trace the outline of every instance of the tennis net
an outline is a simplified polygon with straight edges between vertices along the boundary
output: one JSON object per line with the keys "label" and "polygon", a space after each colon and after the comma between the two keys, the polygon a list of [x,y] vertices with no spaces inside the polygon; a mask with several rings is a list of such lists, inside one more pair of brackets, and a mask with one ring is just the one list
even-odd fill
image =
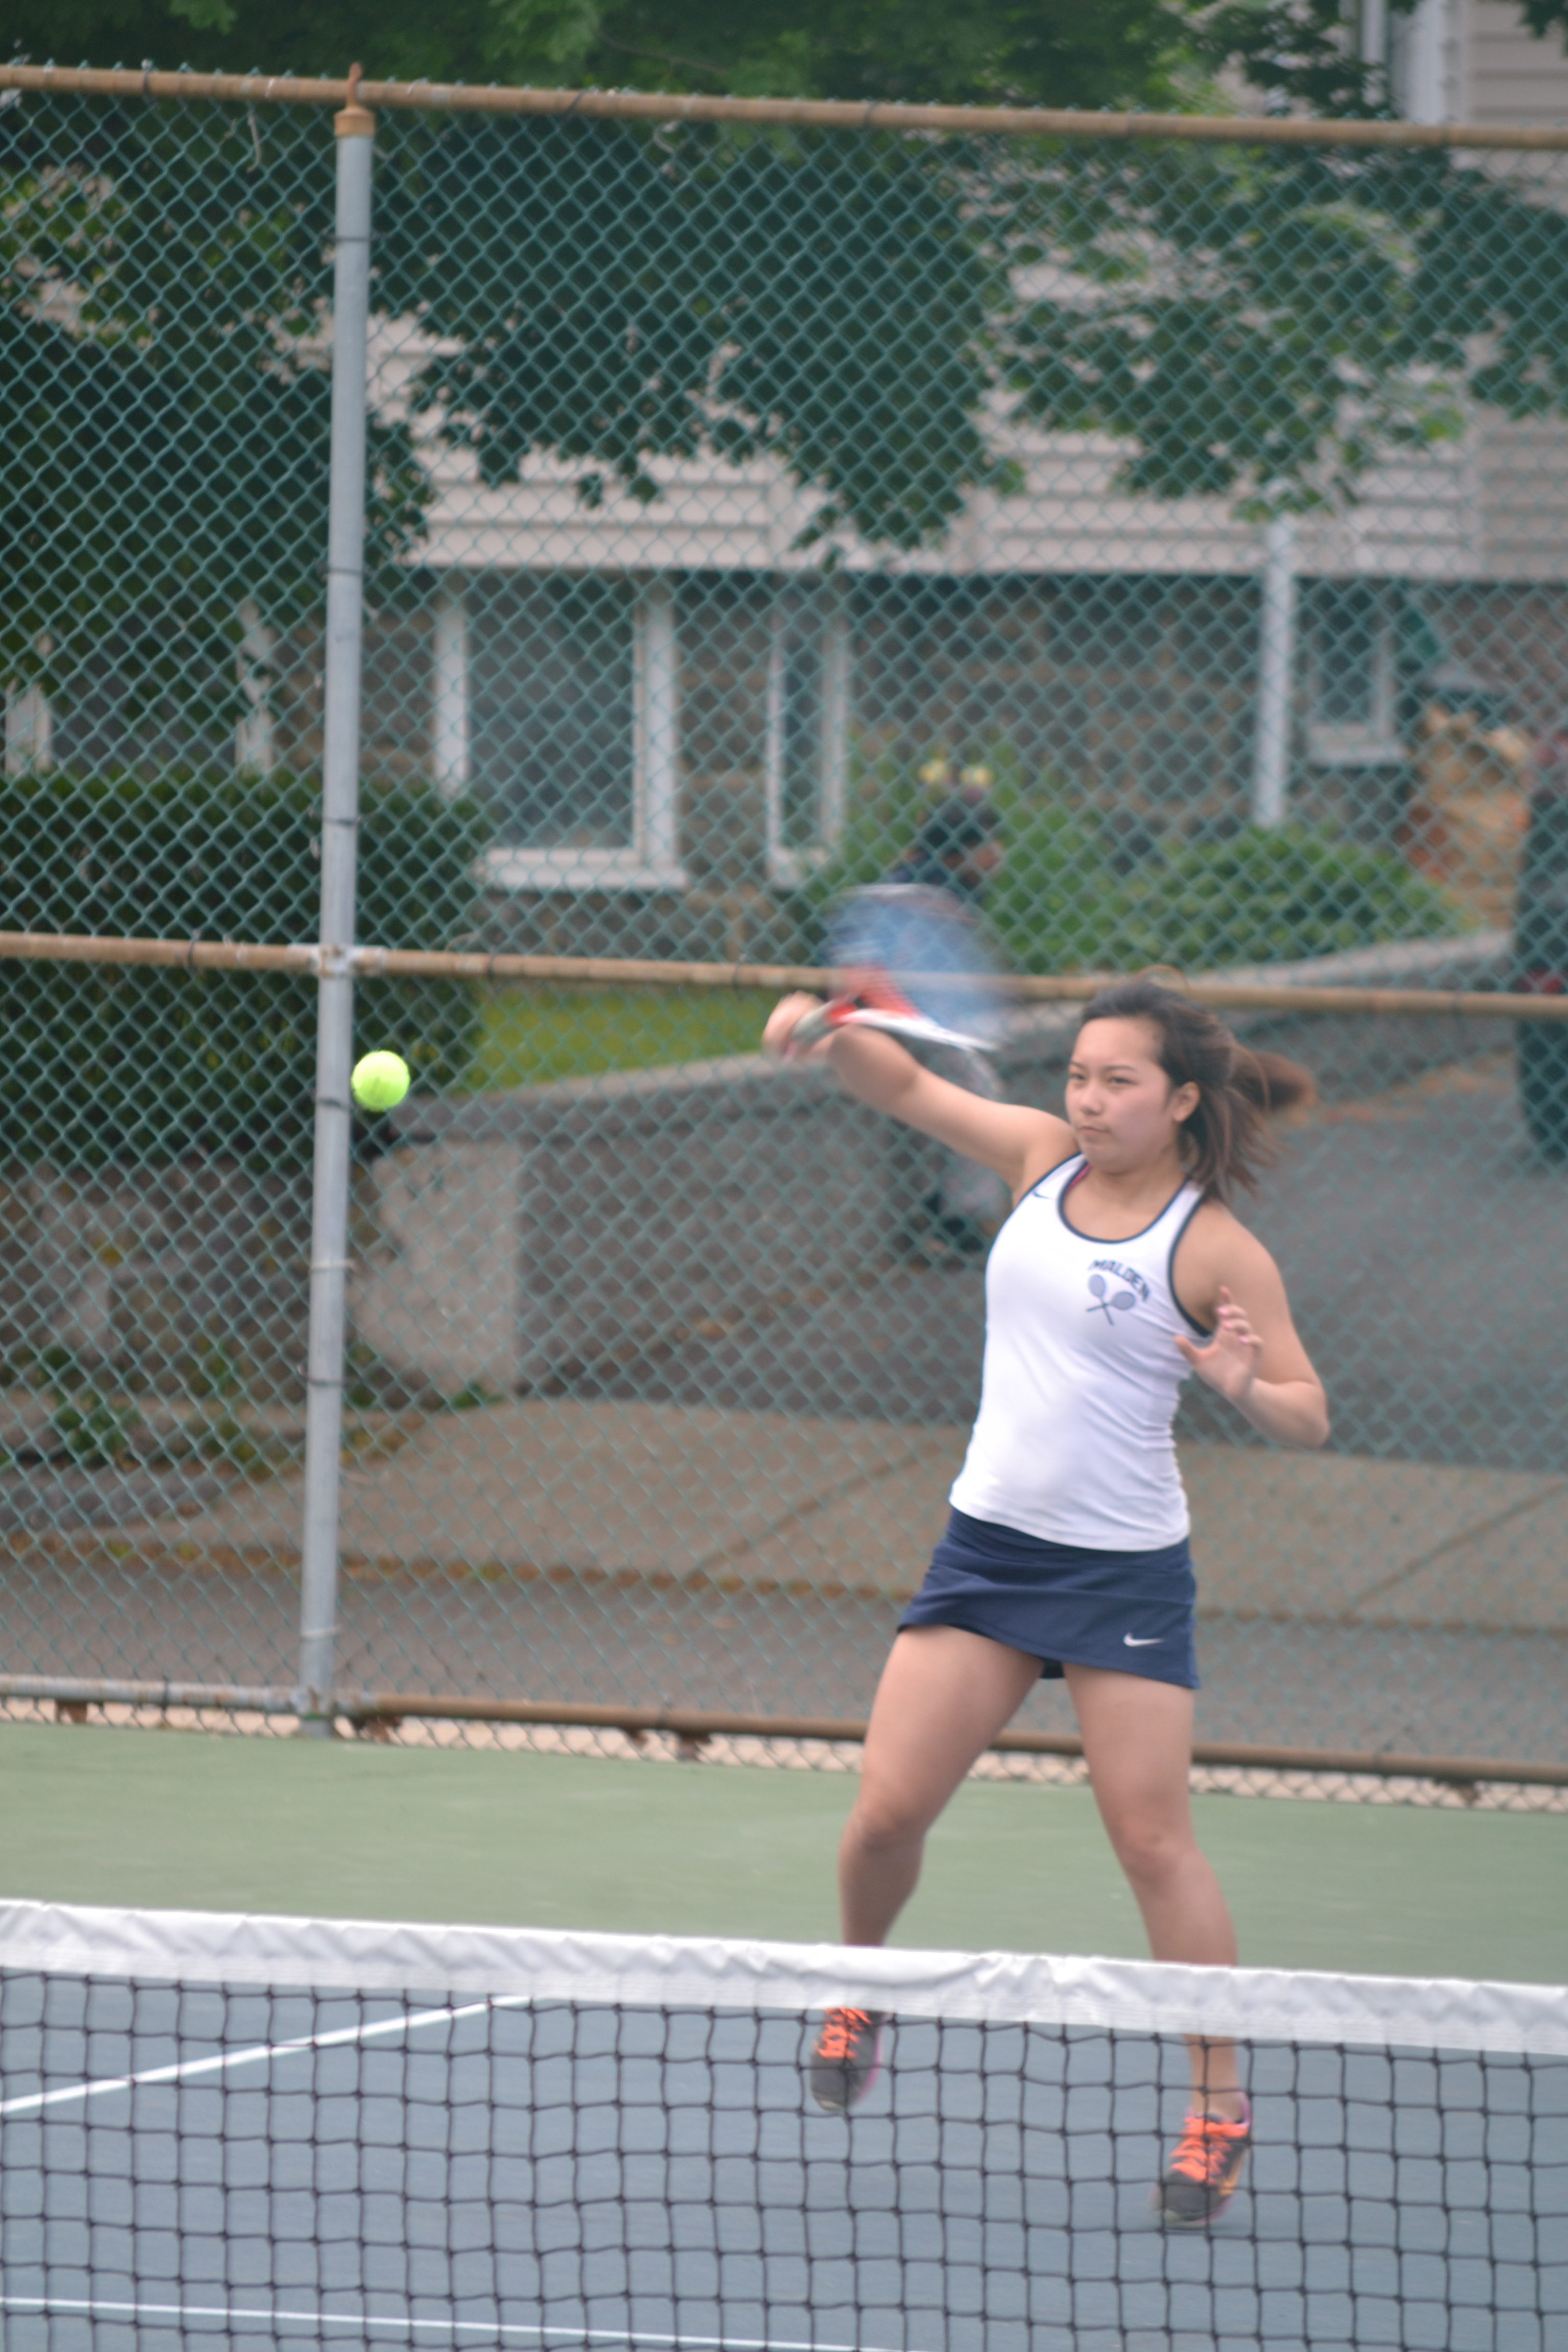
{"label": "tennis net", "polygon": [[[0,1904],[0,2330],[6,2352],[221,2344],[649,2347],[656,2352],[1153,2352],[1375,2346],[1448,2352],[1562,2352],[1568,2340],[1568,1991],[1550,1988],[1163,1968],[1129,1963],[88,1909]],[[1255,2147],[1244,2189],[1206,2232],[1163,2233],[1148,2196],[1185,2105],[1186,2034],[1237,2036],[1254,2103]],[[814,2018],[847,1998],[889,2015],[885,2074],[847,2118],[816,2109],[802,2072]]]}

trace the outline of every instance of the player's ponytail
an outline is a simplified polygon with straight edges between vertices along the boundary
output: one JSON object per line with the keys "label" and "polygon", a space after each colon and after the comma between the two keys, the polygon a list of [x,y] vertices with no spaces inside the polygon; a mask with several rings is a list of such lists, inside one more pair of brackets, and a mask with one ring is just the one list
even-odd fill
{"label": "player's ponytail", "polygon": [[1137,978],[1110,984],[1087,1005],[1082,1020],[1134,1019],[1147,1023],[1156,1034],[1158,1061],[1173,1086],[1195,1085],[1200,1098],[1183,1127],[1190,1176],[1206,1196],[1228,1202],[1238,1187],[1253,1188],[1273,1152],[1265,1124],[1267,1113],[1312,1100],[1316,1090],[1310,1072],[1283,1055],[1245,1048],[1213,1012],[1152,978]]}

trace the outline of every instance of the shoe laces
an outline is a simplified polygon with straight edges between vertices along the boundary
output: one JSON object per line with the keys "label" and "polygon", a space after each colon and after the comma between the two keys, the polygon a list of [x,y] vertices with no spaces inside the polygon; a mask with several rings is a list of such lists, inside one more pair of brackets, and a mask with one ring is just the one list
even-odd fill
{"label": "shoe laces", "polygon": [[868,2011],[850,2007],[840,2007],[828,2011],[825,2019],[818,2042],[816,2054],[820,2059],[830,2062],[845,2062],[854,2055],[857,2042],[871,2025]]}
{"label": "shoe laces", "polygon": [[1238,2137],[1246,2137],[1247,2126],[1242,2120],[1232,2121],[1200,2111],[1188,2114],[1168,2169],[1210,2186],[1223,2175],[1231,2147]]}

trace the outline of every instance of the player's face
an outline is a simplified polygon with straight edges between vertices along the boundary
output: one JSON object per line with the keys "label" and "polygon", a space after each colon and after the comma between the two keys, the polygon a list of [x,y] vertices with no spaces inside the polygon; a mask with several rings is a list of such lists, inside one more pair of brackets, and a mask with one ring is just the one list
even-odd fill
{"label": "player's face", "polygon": [[1190,1085],[1175,1087],[1159,1063],[1157,1035],[1150,1023],[1136,1019],[1104,1019],[1084,1024],[1076,1044],[1066,1084],[1066,1113],[1082,1151],[1092,1166],[1111,1173],[1130,1173],[1179,1153],[1181,1123],[1196,1106],[1197,1089]]}

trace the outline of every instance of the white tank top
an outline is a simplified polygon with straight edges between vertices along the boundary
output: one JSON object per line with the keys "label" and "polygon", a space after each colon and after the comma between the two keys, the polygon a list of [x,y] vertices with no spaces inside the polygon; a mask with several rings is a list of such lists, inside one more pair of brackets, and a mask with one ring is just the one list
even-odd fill
{"label": "white tank top", "polygon": [[964,1463],[950,1495],[951,1504],[968,1516],[1063,1544],[1100,1550],[1152,1550],[1178,1542],[1189,1532],[1189,1516],[1172,1433],[1180,1389],[1189,1369],[1174,1343],[1177,1331],[1199,1332],[1176,1302],[1171,1277],[1175,1247],[1203,1198],[1197,1187],[1186,1182],[1151,1225],[1132,1239],[1102,1241],[1077,1232],[1067,1221],[1063,1196],[1086,1162],[1077,1154],[1046,1175],[1018,1204],[996,1237],[986,1273],[987,1316],[982,1400]]}

